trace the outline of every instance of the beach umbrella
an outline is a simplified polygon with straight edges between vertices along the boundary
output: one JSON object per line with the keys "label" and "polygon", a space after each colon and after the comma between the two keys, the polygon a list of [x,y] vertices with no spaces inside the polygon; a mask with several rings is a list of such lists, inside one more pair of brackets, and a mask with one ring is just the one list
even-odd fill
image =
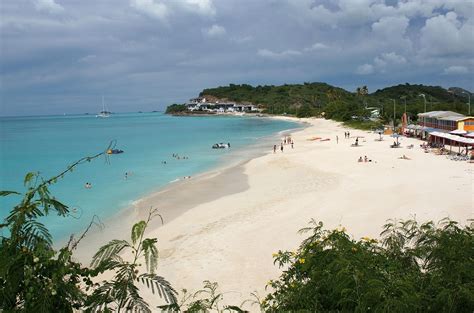
{"label": "beach umbrella", "polygon": [[394,133],[390,136],[396,138],[396,142],[398,146],[399,143],[398,138],[401,136],[397,133]]}

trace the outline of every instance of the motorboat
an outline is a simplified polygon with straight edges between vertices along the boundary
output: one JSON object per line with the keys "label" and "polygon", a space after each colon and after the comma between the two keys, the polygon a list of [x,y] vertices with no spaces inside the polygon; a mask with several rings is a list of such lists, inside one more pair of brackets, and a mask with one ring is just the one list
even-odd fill
{"label": "motorboat", "polygon": [[223,149],[230,148],[230,143],[217,143],[213,145],[212,148],[215,149]]}

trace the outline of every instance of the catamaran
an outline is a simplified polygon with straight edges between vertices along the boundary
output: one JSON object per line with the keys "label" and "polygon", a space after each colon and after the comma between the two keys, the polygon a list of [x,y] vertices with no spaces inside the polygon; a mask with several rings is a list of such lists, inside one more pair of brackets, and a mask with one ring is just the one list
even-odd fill
{"label": "catamaran", "polygon": [[97,115],[96,116],[96,117],[105,118],[110,117],[110,112],[106,110],[104,100],[104,96],[102,96],[102,111]]}

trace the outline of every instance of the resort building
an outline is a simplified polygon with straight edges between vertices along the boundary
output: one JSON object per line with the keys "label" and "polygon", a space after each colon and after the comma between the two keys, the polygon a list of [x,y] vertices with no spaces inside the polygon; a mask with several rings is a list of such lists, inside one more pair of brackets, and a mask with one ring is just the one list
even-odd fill
{"label": "resort building", "polygon": [[436,131],[441,132],[449,132],[457,130],[461,131],[470,132],[474,132],[474,117],[468,117],[459,113],[454,112],[450,111],[430,111],[432,112],[418,113],[419,125],[422,126],[422,129],[428,132]]}
{"label": "resort building", "polygon": [[217,101],[213,102],[208,102],[206,98],[200,97],[198,98],[194,98],[189,100],[189,102],[185,104],[189,111],[202,111],[218,113],[226,113],[243,112],[256,113],[261,111],[255,106],[250,104],[240,104],[233,102],[221,102]]}
{"label": "resort building", "polygon": [[469,148],[470,147],[474,146],[474,117],[470,116],[469,117],[452,111],[430,111],[432,112],[420,113],[418,114],[419,120],[419,125],[410,125],[406,128],[410,131],[414,131],[416,135],[420,135],[432,143],[446,145],[462,147],[466,147],[466,155]]}

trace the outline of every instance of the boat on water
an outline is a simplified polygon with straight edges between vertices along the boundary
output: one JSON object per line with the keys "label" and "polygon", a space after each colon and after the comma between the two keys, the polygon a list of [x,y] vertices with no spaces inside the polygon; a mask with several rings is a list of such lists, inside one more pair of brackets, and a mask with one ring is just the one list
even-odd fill
{"label": "boat on water", "polygon": [[102,111],[97,114],[96,117],[102,118],[106,118],[110,117],[111,112],[107,111],[106,109],[104,100],[104,96],[102,96]]}
{"label": "boat on water", "polygon": [[107,149],[107,154],[119,154],[124,153],[124,151],[119,149],[109,149],[108,151]]}
{"label": "boat on water", "polygon": [[213,145],[212,148],[215,149],[223,149],[230,148],[230,143],[217,143]]}

